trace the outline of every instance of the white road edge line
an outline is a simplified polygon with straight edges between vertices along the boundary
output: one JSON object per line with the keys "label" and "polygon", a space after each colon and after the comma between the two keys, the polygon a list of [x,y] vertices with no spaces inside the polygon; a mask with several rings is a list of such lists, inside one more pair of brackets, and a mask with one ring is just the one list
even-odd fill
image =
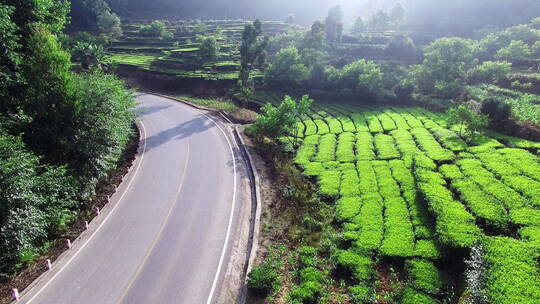
{"label": "white road edge line", "polygon": [[[234,214],[236,201],[237,177],[236,163],[236,159],[234,153],[231,142],[223,129],[219,125],[216,121],[201,111],[190,107],[188,105],[182,104],[188,109],[202,115],[211,121],[221,132],[225,138],[228,144],[233,162],[234,181],[233,186],[233,196],[231,210],[229,217],[228,226],[225,240],[216,273],[214,277],[213,282],[206,304],[211,304],[221,271],[226,251],[228,246]],[[150,95],[162,98],[169,101],[171,104],[179,105],[179,103],[165,97],[150,94]]]}
{"label": "white road edge line", "polygon": [[53,277],[46,282],[26,303],[29,304],[59,275],[78,255],[87,245],[91,241],[95,235],[103,226],[114,212],[120,204],[122,200],[128,191],[137,174],[142,163],[143,163],[144,155],[146,151],[146,130],[143,122],[140,119],[139,122],[142,126],[144,142],[143,150],[135,171],[130,181],[122,195],[117,202],[113,207],[109,213],[97,228],[89,237],[85,242],[73,255],[53,276]]}
{"label": "white road edge line", "polygon": [[229,146],[233,163],[234,180],[233,187],[233,199],[229,219],[226,237],[224,243],[221,255],[216,274],[215,274],[211,290],[206,303],[211,304],[221,271],[226,251],[228,246],[234,214],[236,201],[237,178],[236,161],[235,156],[232,147],[231,143],[228,137],[222,128],[211,118],[205,114],[201,113],[203,115],[211,121],[219,128],[226,140]]}

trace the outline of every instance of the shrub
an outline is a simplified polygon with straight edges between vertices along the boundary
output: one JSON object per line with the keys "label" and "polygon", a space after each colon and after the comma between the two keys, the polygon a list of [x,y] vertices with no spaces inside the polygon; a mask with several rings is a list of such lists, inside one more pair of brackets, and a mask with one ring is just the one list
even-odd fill
{"label": "shrub", "polygon": [[373,143],[373,136],[368,132],[358,132],[356,135],[356,155],[358,160],[371,160],[375,158],[375,155]]}
{"label": "shrub", "polygon": [[489,117],[493,125],[498,126],[503,122],[509,119],[512,114],[511,106],[503,101],[493,98],[487,100],[482,103],[481,112]]}
{"label": "shrub", "polygon": [[511,72],[512,64],[505,61],[501,62],[493,61],[486,61],[469,71],[467,77],[468,82],[474,84],[482,82],[491,83],[496,83],[502,80]]}
{"label": "shrub", "polygon": [[353,223],[358,224],[360,230],[356,244],[361,250],[368,252],[376,250],[380,247],[383,237],[384,230],[383,221],[383,206],[382,199],[379,195],[363,196],[363,204],[359,215],[353,219]]}
{"label": "shrub", "polygon": [[349,291],[351,295],[351,299],[354,304],[361,304],[370,303],[373,299],[373,291],[370,287],[365,284],[360,284],[349,287]]}
{"label": "shrub", "polygon": [[340,192],[341,196],[345,197],[356,196],[360,195],[360,190],[358,186],[359,182],[358,175],[356,169],[352,163],[346,163],[351,165],[352,167],[351,169],[343,170],[341,179]]}
{"label": "shrub", "polygon": [[337,161],[344,162],[351,162],[355,160],[354,148],[355,138],[354,133],[345,132],[339,135],[337,148],[336,155]]}
{"label": "shrub", "polygon": [[336,197],[339,193],[340,184],[341,176],[341,172],[336,170],[327,170],[322,172],[319,178],[320,190],[319,190],[322,195],[330,197]]}
{"label": "shrub", "polygon": [[198,52],[202,58],[212,59],[217,57],[218,53],[218,47],[216,38],[213,36],[206,36],[198,35],[197,39],[199,43],[199,48]]}
{"label": "shrub", "polygon": [[439,245],[433,240],[423,240],[421,239],[416,241],[414,253],[415,256],[426,259],[438,259],[442,257],[442,253]]}
{"label": "shrub", "polygon": [[294,286],[289,295],[290,299],[291,299],[292,303],[300,303],[313,304],[317,303],[323,289],[322,283],[312,281],[302,282],[299,286]]}
{"label": "shrub", "polygon": [[366,281],[370,279],[374,273],[373,267],[373,263],[370,257],[360,255],[356,253],[351,250],[342,250],[344,251],[339,251],[332,256],[337,271],[348,275],[352,275],[356,280],[361,281]]}
{"label": "shrub", "polygon": [[385,200],[385,221],[384,225],[385,229],[384,234],[384,238],[380,250],[382,254],[395,257],[409,257],[413,256],[414,246],[414,238],[413,227],[409,219],[409,213],[405,201],[400,197],[396,197],[394,198]]}
{"label": "shrub", "polygon": [[412,260],[407,260],[405,267],[407,274],[409,285],[411,287],[429,294],[436,295],[441,293],[445,285],[445,281],[443,275],[436,267],[432,262],[425,260],[417,259]]}
{"label": "shrub", "polygon": [[423,293],[410,288],[407,288],[403,290],[401,297],[401,304],[436,304],[437,302],[435,299]]}
{"label": "shrub", "polygon": [[332,161],[336,160],[335,154],[336,148],[336,142],[337,144],[336,136],[333,134],[327,134],[320,137],[320,142],[318,146],[318,151],[316,155],[314,160],[318,162],[325,162]]}
{"label": "shrub", "polygon": [[379,133],[375,135],[374,140],[375,146],[377,150],[378,158],[381,159],[391,159],[398,158],[401,156],[395,145],[392,137],[385,134]]}
{"label": "shrub", "polygon": [[305,138],[300,147],[297,151],[297,153],[295,157],[295,163],[302,165],[306,165],[306,164],[310,163],[312,157],[315,155],[317,146],[319,142],[319,136],[317,135],[310,135]]}
{"label": "shrub", "polygon": [[496,59],[501,60],[506,60],[517,64],[521,64],[528,59],[531,55],[531,50],[529,46],[525,42],[518,40],[512,40],[509,45],[498,50],[495,56]]}
{"label": "shrub", "polygon": [[247,287],[252,291],[258,294],[262,295],[266,295],[270,294],[279,288],[279,275],[275,268],[274,261],[271,259],[267,259],[261,264],[252,268],[252,269],[248,275],[247,282]]}
{"label": "shrub", "polygon": [[166,33],[165,24],[163,21],[156,20],[149,24],[143,26],[139,29],[139,33],[144,36],[151,37],[161,38]]}
{"label": "shrub", "polygon": [[481,275],[485,280],[484,288],[480,290],[486,297],[488,303],[498,304],[515,303],[533,304],[540,302],[540,272],[537,266],[537,255],[532,248],[525,243],[508,237],[485,237],[480,240],[479,244],[482,249],[480,254],[480,258],[485,266],[485,269],[480,269]]}

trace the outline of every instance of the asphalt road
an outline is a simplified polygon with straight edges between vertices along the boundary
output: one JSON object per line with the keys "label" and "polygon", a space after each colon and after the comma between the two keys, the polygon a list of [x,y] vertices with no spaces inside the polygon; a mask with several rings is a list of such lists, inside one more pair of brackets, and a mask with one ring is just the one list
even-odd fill
{"label": "asphalt road", "polygon": [[151,95],[140,95],[136,100],[140,103],[141,137],[145,139],[142,144],[142,153],[109,205],[64,258],[53,266],[52,270],[36,284],[22,295],[20,303],[88,304],[109,303],[212,303],[216,301],[229,256],[230,244],[233,238],[230,232],[240,205],[236,198],[238,179],[233,150],[233,142],[228,140],[221,129],[209,118],[187,106],[164,98]]}

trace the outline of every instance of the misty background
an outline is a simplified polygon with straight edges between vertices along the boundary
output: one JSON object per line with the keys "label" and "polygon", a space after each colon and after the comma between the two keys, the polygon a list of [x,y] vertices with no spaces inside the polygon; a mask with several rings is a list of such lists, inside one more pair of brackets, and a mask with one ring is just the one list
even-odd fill
{"label": "misty background", "polygon": [[151,17],[221,19],[243,19],[284,20],[292,13],[295,17],[295,21],[306,26],[317,20],[324,20],[329,8],[340,4],[344,13],[344,24],[347,30],[358,16],[368,19],[379,10],[390,11],[399,2],[405,9],[407,22],[403,29],[432,32],[438,35],[450,35],[469,36],[522,23],[540,15],[540,0],[461,0],[445,1],[423,0],[269,0],[121,0],[107,0],[112,9],[124,16],[131,14],[136,16],[147,15]]}

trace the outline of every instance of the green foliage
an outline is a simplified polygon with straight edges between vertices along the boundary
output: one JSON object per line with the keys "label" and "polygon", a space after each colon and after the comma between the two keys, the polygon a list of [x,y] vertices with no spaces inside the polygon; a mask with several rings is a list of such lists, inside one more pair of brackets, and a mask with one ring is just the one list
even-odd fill
{"label": "green foliage", "polygon": [[298,118],[304,116],[309,109],[310,105],[313,101],[305,94],[300,100],[296,101],[287,95],[281,104],[276,107],[268,103],[261,109],[262,113],[257,119],[253,126],[255,134],[273,139],[283,136],[296,133],[294,130]]}
{"label": "green foliage", "polygon": [[97,20],[97,24],[102,33],[103,33],[108,37],[112,39],[117,39],[121,37],[123,33],[122,31],[120,18],[114,12],[106,11],[98,16]]}
{"label": "green foliage", "polygon": [[512,64],[506,61],[486,61],[481,64],[475,67],[468,72],[467,79],[469,83],[479,83],[483,82],[492,83],[496,83],[502,80],[511,72]]}
{"label": "green foliage", "polygon": [[482,103],[481,112],[489,117],[492,124],[495,125],[500,125],[511,117],[512,111],[510,105],[498,99],[493,98],[487,100]]}
{"label": "green foliage", "polygon": [[479,271],[482,279],[480,283],[480,288],[474,290],[473,296],[480,299],[485,298],[488,303],[498,304],[507,303],[537,303],[540,299],[540,278],[536,260],[537,254],[527,244],[517,240],[505,237],[483,237],[479,243],[480,249],[479,257],[470,263],[471,270]]}
{"label": "green foliage", "polygon": [[161,38],[165,39],[172,38],[170,33],[167,32],[164,21],[156,20],[148,24],[147,24],[143,26],[139,29],[139,33],[144,36],[149,37]]}
{"label": "green foliage", "polygon": [[405,266],[410,287],[411,287],[429,294],[436,295],[441,293],[445,285],[445,281],[443,275],[436,267],[432,262],[425,260],[416,259],[414,260],[408,260]]}
{"label": "green foliage", "polygon": [[244,28],[242,35],[242,42],[240,46],[240,57],[241,59],[239,79],[242,87],[249,87],[248,80],[249,82],[249,76],[254,65],[263,54],[267,46],[269,41],[268,37],[261,38],[262,32],[262,24],[259,20],[255,20],[253,23],[247,23]]}
{"label": "green foliage", "polygon": [[435,299],[423,293],[416,290],[409,288],[407,288],[403,290],[401,297],[401,302],[399,303],[406,304],[436,304],[437,302]]}
{"label": "green foliage", "polygon": [[8,135],[3,128],[0,128],[0,169],[0,227],[0,241],[2,245],[2,250],[0,254],[0,271],[10,271],[18,260],[24,258],[24,252],[28,252],[41,245],[44,240],[65,226],[63,221],[70,209],[77,207],[76,194],[77,185],[74,180],[68,175],[65,167],[54,167],[40,164],[41,158],[28,150],[20,137]]}
{"label": "green foliage", "polygon": [[277,263],[273,257],[267,257],[261,264],[254,267],[252,269],[249,273],[247,279],[247,286],[249,290],[255,293],[265,296],[271,294],[279,289],[279,284],[280,277],[277,271]]}
{"label": "green foliage", "polygon": [[366,284],[360,284],[349,287],[349,291],[351,295],[351,299],[353,303],[358,304],[370,303],[373,299],[373,290]]}
{"label": "green foliage", "polygon": [[480,51],[480,48],[476,42],[460,38],[441,38],[436,40],[426,47],[424,54],[425,58],[422,65],[416,66],[411,70],[412,76],[416,81],[418,88],[423,92],[428,94],[432,92],[436,92],[438,96],[447,97],[455,97],[459,93],[461,82],[468,70],[474,67],[477,63],[476,58]]}
{"label": "green foliage", "polygon": [[90,68],[95,66],[99,67],[101,62],[105,55],[104,50],[102,45],[98,44],[91,44],[87,42],[79,41],[73,46],[72,52],[73,60],[81,63],[81,67],[86,70]]}
{"label": "green foliage", "polygon": [[524,62],[528,58],[531,56],[531,50],[529,46],[522,41],[512,40],[509,45],[506,46],[497,51],[495,58],[499,60],[506,60],[516,64],[520,64]]}
{"label": "green foliage", "polygon": [[212,59],[216,57],[218,53],[218,49],[217,42],[216,38],[213,36],[205,36],[199,35],[197,38],[199,44],[199,48],[198,51],[201,57],[209,59]]}
{"label": "green foliage", "polygon": [[483,115],[476,114],[471,108],[466,105],[462,105],[452,108],[447,111],[448,119],[449,123],[453,125],[457,125],[459,129],[459,136],[461,137],[465,136],[469,138],[474,137],[477,133],[481,131],[487,126],[488,122],[487,116]]}
{"label": "green foliage", "polygon": [[[379,66],[373,62],[362,59],[345,66],[339,71],[336,87],[340,89],[347,89],[352,90],[356,93],[363,94],[369,96],[377,95],[382,87],[382,73]],[[329,79],[333,78],[330,74]]]}
{"label": "green foliage", "polygon": [[74,136],[78,139],[69,144],[65,149],[70,160],[73,165],[90,185],[94,185],[106,175],[116,164],[124,148],[132,135],[132,127],[135,117],[132,111],[135,105],[132,92],[124,89],[124,83],[113,75],[109,75],[98,71],[86,74],[76,74],[73,79],[74,99]]}
{"label": "green foliage", "polygon": [[297,49],[293,46],[280,50],[276,55],[266,72],[265,79],[270,85],[276,86],[296,87],[302,84],[303,81],[307,80],[309,75],[309,71],[305,65],[301,61],[301,57]]}
{"label": "green foliage", "polygon": [[357,281],[366,281],[370,279],[374,273],[373,264],[370,257],[364,256],[356,253],[351,250],[346,250],[342,251],[337,251],[332,257],[338,272],[339,271],[343,273],[352,275]]}

